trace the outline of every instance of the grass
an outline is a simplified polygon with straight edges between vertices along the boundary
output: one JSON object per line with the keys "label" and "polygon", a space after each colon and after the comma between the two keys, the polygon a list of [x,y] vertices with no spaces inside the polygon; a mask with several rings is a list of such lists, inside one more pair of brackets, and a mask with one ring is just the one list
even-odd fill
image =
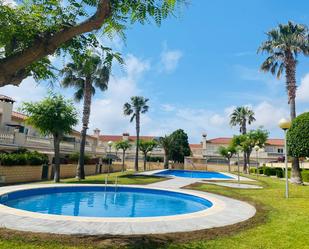
{"label": "grass", "polygon": [[[154,176],[134,175],[134,172],[124,172],[110,173],[109,175],[105,174],[94,175],[92,176],[87,176],[86,179],[82,180],[79,181],[78,179],[74,178],[61,179],[61,183],[69,183],[90,184],[105,184],[105,179],[107,175],[108,177],[108,184],[114,184],[116,180],[116,177],[118,177],[118,184],[131,185],[137,185],[148,184],[166,180],[166,178],[162,177]],[[53,181],[43,181],[45,182],[40,182],[43,183],[53,183]]]}
{"label": "grass", "polygon": [[[256,216],[249,220],[241,223],[225,227],[188,233],[169,234],[163,235],[135,236],[128,236],[124,237],[118,236],[99,236],[94,237],[88,236],[80,237],[74,236],[63,236],[40,234],[35,234],[12,231],[4,229],[0,229],[0,248],[50,249],[53,248],[77,249],[86,248],[151,248],[180,249],[223,249],[227,248],[232,249],[309,249],[309,186],[302,186],[290,185],[290,194],[291,198],[287,200],[284,197],[284,181],[267,177],[259,177],[260,184],[265,188],[256,190],[234,189],[214,185],[204,184],[195,184],[189,187],[198,190],[212,192],[239,199],[245,200],[257,206],[258,212]],[[119,175],[119,182],[132,184],[141,184],[141,182],[149,182],[157,179],[133,177],[132,175]],[[99,176],[90,177],[82,182],[92,183],[104,181],[104,175]],[[75,182],[75,179],[68,179],[63,182]]]}

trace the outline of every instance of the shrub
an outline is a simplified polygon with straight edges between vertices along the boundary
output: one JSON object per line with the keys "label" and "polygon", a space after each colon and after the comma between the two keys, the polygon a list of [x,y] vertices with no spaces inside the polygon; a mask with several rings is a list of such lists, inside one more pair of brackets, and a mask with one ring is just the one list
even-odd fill
{"label": "shrub", "polygon": [[275,176],[276,174],[276,169],[275,168],[265,167],[264,172],[265,175],[270,176]]}
{"label": "shrub", "polygon": [[1,165],[7,166],[11,166],[16,165],[16,166],[25,165],[41,165],[48,162],[48,160],[47,156],[38,152],[34,151],[35,152],[23,151],[25,152],[18,151],[17,153],[15,152],[8,154],[0,154],[0,157]]}
{"label": "shrub", "polygon": [[307,112],[300,115],[293,120],[291,127],[288,131],[287,136],[287,142],[289,150],[289,154],[295,157],[308,157],[309,155],[309,112]]}
{"label": "shrub", "polygon": [[147,156],[146,159],[148,162],[162,162],[165,160],[163,159],[165,158],[161,157]]}
{"label": "shrub", "polygon": [[283,168],[277,168],[276,171],[276,176],[279,178],[283,178],[284,177],[284,173],[282,169]]}
{"label": "shrub", "polygon": [[309,170],[303,170],[301,173],[303,181],[305,182],[309,182]]}
{"label": "shrub", "polygon": [[252,173],[256,174],[256,169],[254,168],[250,168],[250,173]]}
{"label": "shrub", "polygon": [[[78,163],[79,159],[79,157],[80,153],[78,152],[74,152],[76,153],[73,153],[69,155],[67,160],[69,161],[66,163]],[[86,164],[90,163],[88,161],[90,160],[90,156],[86,154],[84,156],[85,164]]]}

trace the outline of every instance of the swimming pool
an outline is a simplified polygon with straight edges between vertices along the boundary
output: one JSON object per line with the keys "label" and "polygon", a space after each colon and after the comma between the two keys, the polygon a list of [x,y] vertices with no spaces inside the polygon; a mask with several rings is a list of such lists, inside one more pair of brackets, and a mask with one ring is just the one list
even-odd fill
{"label": "swimming pool", "polygon": [[157,173],[155,173],[155,175],[162,176],[172,176],[188,178],[192,178],[211,179],[233,179],[233,177],[217,172],[199,171],[181,170],[165,170]]}
{"label": "swimming pool", "polygon": [[211,207],[214,204],[206,199],[192,195],[178,192],[144,188],[104,186],[72,186],[68,187],[48,187],[22,190],[16,191],[0,196],[0,203],[9,207],[44,214],[90,217],[145,217],[168,216],[192,213],[205,210]]}

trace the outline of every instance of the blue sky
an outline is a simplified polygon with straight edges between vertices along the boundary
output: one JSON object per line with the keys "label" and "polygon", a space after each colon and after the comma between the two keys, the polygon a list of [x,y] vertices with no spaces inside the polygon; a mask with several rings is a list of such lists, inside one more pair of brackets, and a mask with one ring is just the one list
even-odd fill
{"label": "blue sky", "polygon": [[[289,20],[309,25],[309,1],[304,1],[273,0],[275,1],[258,0],[214,1],[192,0],[188,8],[182,10],[178,18],[169,18],[159,28],[154,25],[143,25],[136,24],[127,30],[127,39],[125,43],[118,38],[111,41],[103,38],[103,43],[121,52],[126,60],[126,67],[121,70],[116,65],[108,91],[96,95],[92,111],[90,128],[100,127],[102,134],[120,134],[127,131],[134,134],[134,126],[122,114],[122,105],[133,95],[142,95],[150,99],[150,111],[142,119],[142,134],[147,135],[163,135],[179,128],[184,129],[189,135],[191,142],[199,142],[203,132],[207,132],[209,138],[234,135],[239,131],[229,126],[227,118],[234,106],[249,105],[255,110],[257,120],[251,129],[262,125],[271,132],[271,137],[282,137],[281,131],[277,127],[277,123],[280,118],[288,115],[289,108],[283,80],[276,80],[272,75],[259,72],[259,66],[265,57],[255,53],[259,45],[266,37],[264,33],[279,23],[285,23]],[[298,94],[297,109],[298,113],[309,111],[309,58],[299,57],[297,72]],[[25,80],[19,88],[5,87],[1,92],[9,94],[20,102],[22,100],[38,100],[46,94],[46,87],[41,84],[37,86],[31,78]],[[60,91],[68,97],[72,96],[72,90],[63,90],[56,86],[56,91]],[[34,86],[32,94],[25,90],[30,86]]]}

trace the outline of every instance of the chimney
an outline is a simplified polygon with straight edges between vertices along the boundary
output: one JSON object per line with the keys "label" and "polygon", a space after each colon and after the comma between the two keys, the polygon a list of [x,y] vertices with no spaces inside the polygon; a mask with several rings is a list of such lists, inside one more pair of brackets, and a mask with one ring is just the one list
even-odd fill
{"label": "chimney", "polygon": [[0,125],[4,125],[9,123],[11,122],[13,107],[13,105],[15,101],[11,98],[7,96],[3,95],[0,95]]}
{"label": "chimney", "polygon": [[97,138],[99,138],[100,134],[100,129],[96,128],[95,130],[94,128],[94,136]]}
{"label": "chimney", "polygon": [[123,133],[123,141],[128,141],[129,139],[129,133]]}

